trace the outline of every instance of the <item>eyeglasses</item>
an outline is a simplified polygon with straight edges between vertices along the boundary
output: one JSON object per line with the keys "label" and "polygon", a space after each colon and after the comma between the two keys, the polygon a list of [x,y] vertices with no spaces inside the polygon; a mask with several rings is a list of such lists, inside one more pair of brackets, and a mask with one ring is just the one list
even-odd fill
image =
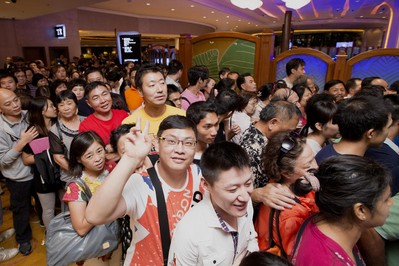
{"label": "eyeglasses", "polygon": [[293,131],[292,131],[285,137],[280,147],[279,151],[279,155],[277,161],[278,162],[289,152],[296,146],[296,142],[295,138],[297,138],[300,136],[297,132]]}
{"label": "eyeglasses", "polygon": [[158,139],[163,141],[166,142],[167,145],[171,147],[175,147],[179,145],[179,143],[182,143],[183,147],[192,149],[196,147],[197,141],[191,139],[183,140],[179,140],[175,138],[169,137],[159,137]]}

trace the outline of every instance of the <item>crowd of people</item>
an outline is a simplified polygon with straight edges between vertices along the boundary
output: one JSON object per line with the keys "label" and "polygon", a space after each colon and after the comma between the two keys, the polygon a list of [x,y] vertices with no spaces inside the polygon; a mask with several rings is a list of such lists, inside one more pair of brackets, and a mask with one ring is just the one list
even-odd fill
{"label": "crowd of people", "polygon": [[[31,198],[35,198],[35,208],[45,231],[56,214],[57,196],[61,202],[61,212],[69,210],[73,227],[82,238],[95,226],[110,223],[120,218],[126,228],[121,235],[123,265],[395,265],[399,258],[399,197],[399,81],[389,85],[381,77],[353,78],[347,81],[328,80],[322,89],[305,70],[306,62],[297,57],[287,62],[285,79],[258,86],[250,73],[238,73],[226,67],[221,69],[218,77],[210,77],[206,66],[192,66],[187,71],[188,84],[179,84],[184,66],[177,60],[172,60],[167,66],[146,64],[140,65],[129,61],[120,66],[113,62],[78,60],[69,64],[65,60],[48,70],[41,60],[26,62],[19,58],[9,63],[0,79],[0,166],[2,177],[10,193],[10,205],[14,227],[0,234],[1,241],[15,234],[18,248],[0,250],[0,262],[20,254],[27,256],[32,252],[32,232],[29,222]],[[60,172],[57,184],[44,183],[38,159],[43,150],[49,151]],[[91,191],[93,197],[88,196],[76,179],[81,179]],[[107,265],[111,253],[95,262]],[[84,265],[86,261],[77,261],[77,265]],[[159,210],[165,205],[166,213]]]}

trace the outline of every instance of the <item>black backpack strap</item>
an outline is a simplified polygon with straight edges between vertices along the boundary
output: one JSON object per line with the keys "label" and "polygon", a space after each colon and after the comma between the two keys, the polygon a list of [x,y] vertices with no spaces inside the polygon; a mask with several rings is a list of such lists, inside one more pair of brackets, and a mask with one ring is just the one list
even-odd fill
{"label": "black backpack strap", "polygon": [[181,99],[187,102],[188,102],[189,105],[191,105],[190,101],[185,97],[183,96],[182,95]]}
{"label": "black backpack strap", "polygon": [[56,126],[59,137],[60,140],[62,145],[65,145],[63,141],[62,133],[60,127],[60,125],[58,119],[55,124],[56,124]]}
{"label": "black backpack strap", "polygon": [[268,232],[268,244],[269,242],[268,249],[269,249],[275,246],[277,244],[274,242],[273,235],[273,228],[275,211],[277,211],[273,208],[271,208],[270,211],[269,215]]}
{"label": "black backpack strap", "polygon": [[280,210],[276,210],[276,225],[278,240],[280,244],[281,256],[287,259],[288,259],[288,257],[283,247],[282,236],[281,238],[280,230],[279,226],[280,224],[279,220],[281,211]]}
{"label": "black backpack strap", "polygon": [[313,216],[308,217],[302,224],[297,234],[295,242],[293,249],[292,254],[295,254],[300,242],[301,238],[306,227],[310,220],[311,221],[315,216],[316,215],[311,215]]}
{"label": "black backpack strap", "polygon": [[165,199],[161,185],[156,171],[154,167],[147,169],[147,171],[155,188],[158,208],[157,207],[158,213],[159,225],[160,229],[162,246],[164,265],[167,265],[168,257],[169,250],[171,241],[170,236],[169,226],[166,206]]}

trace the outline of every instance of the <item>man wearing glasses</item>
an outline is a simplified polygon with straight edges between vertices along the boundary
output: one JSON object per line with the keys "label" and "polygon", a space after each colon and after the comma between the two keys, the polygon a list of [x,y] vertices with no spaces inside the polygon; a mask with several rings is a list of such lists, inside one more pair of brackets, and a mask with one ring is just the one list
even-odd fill
{"label": "man wearing glasses", "polygon": [[156,140],[156,144],[160,158],[152,170],[150,169],[140,174],[133,173],[148,153],[152,145],[148,132],[149,125],[147,123],[142,134],[140,120],[127,136],[125,143],[125,151],[116,167],[91,199],[86,212],[86,219],[93,224],[104,224],[115,220],[127,214],[131,217],[131,228],[134,233],[134,237],[126,256],[125,265],[162,265],[167,258],[168,245],[163,249],[163,239],[160,235],[160,224],[166,224],[159,221],[157,195],[154,180],[147,172],[155,172],[161,184],[167,211],[167,219],[169,231],[168,236],[173,234],[176,225],[190,208],[202,200],[203,189],[200,184],[200,168],[192,163],[196,145],[196,128],[192,121],[182,116],[174,115],[166,118],[160,125]]}

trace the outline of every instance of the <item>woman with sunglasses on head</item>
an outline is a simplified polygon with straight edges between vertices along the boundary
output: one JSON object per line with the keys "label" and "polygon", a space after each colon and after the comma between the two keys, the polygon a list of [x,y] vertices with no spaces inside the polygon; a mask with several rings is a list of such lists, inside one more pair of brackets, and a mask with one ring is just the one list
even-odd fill
{"label": "woman with sunglasses on head", "polygon": [[303,232],[295,242],[299,244],[294,249],[292,259],[293,265],[316,265],[320,266],[327,265],[345,265],[353,266],[365,265],[356,246],[356,244],[363,232],[374,227],[384,224],[389,214],[390,207],[393,203],[390,186],[390,175],[382,166],[369,159],[352,155],[341,155],[332,157],[324,161],[316,174],[320,182],[321,189],[316,194],[316,203],[319,208],[320,213],[308,219],[301,229]]}
{"label": "woman with sunglasses on head", "polygon": [[[317,207],[314,200],[314,190],[319,188],[317,180],[312,173],[318,168],[312,151],[309,146],[305,143],[305,139],[292,132],[293,133],[280,133],[272,137],[269,141],[264,152],[264,164],[265,172],[269,179],[273,182],[279,183],[284,189],[292,191],[296,196],[294,200],[298,203],[291,208],[280,211],[272,209],[268,206],[260,204],[258,216],[255,222],[255,228],[258,233],[259,250],[268,250],[287,258],[291,254],[297,233],[304,220],[318,211]],[[268,234],[272,231],[272,235]]]}

